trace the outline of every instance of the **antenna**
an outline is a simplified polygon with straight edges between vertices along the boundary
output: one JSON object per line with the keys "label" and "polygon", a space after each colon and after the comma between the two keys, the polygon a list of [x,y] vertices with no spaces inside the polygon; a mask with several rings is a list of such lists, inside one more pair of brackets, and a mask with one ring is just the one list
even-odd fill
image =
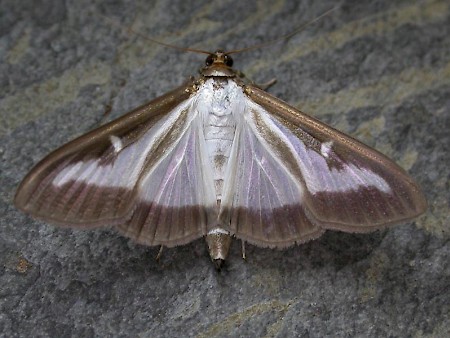
{"label": "antenna", "polygon": [[151,38],[148,37],[139,32],[134,30],[130,27],[125,27],[119,23],[104,15],[103,14],[95,13],[97,15],[104,19],[115,26],[128,31],[140,37],[141,38],[150,42],[158,44],[162,46],[182,51],[198,53],[210,55],[214,53],[204,50],[190,48],[182,47],[165,43],[155,39]]}
{"label": "antenna", "polygon": [[[246,51],[262,48],[282,41],[287,40],[296,34],[302,31],[310,25],[320,20],[334,11],[339,7],[337,6],[326,11],[320,15],[304,24],[290,33],[284,36],[265,42],[251,46],[233,50],[225,52],[226,55],[240,53]],[[130,27],[126,28],[125,27],[106,16],[98,13],[94,13],[97,15],[106,20],[115,26],[133,33],[141,38],[150,42],[158,44],[162,46],[182,51],[198,53],[210,55],[215,53],[213,53],[205,50],[182,47],[166,43],[160,41],[146,36],[139,32],[134,30]]]}
{"label": "antenna", "polygon": [[310,25],[318,21],[329,14],[334,11],[339,7],[337,6],[334,7],[326,11],[320,15],[304,24],[290,33],[284,36],[265,42],[251,46],[225,52],[227,53],[225,54],[233,54],[240,53],[246,51],[262,48],[279,42],[285,40],[287,40],[298,33],[302,31]]}

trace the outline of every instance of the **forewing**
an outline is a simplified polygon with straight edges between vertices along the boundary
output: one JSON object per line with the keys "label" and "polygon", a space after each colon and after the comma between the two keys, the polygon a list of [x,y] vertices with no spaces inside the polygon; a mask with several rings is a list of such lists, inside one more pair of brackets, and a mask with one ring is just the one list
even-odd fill
{"label": "forewing", "polygon": [[194,105],[190,105],[187,114],[188,120],[179,125],[184,129],[177,141],[172,143],[170,148],[165,146],[160,149],[161,154],[154,154],[156,163],[148,166],[140,184],[142,188],[137,200],[137,206],[130,219],[127,223],[119,224],[119,229],[126,235],[135,239],[139,242],[150,245],[162,244],[166,246],[180,245],[207,234],[208,229],[215,223],[217,218],[216,201],[212,171],[207,154],[201,122]]}
{"label": "forewing", "polygon": [[302,113],[257,88],[250,86],[246,89],[249,96],[239,147],[236,151],[236,178],[232,185],[228,186],[229,192],[222,215],[224,221],[229,217],[232,231],[239,237],[260,245],[281,247],[307,240],[320,234],[323,229],[335,229],[351,232],[361,232],[374,230],[383,226],[408,220],[422,213],[426,208],[426,202],[417,185],[402,169],[382,154]]}
{"label": "forewing", "polygon": [[[194,219],[204,219],[206,193],[194,193],[203,187],[200,176],[203,172],[197,173],[198,150],[195,146],[196,129],[191,126],[196,114],[192,109],[193,97],[189,97],[188,84],[141,107],[119,119],[97,129],[69,143],[47,156],[28,174],[19,187],[15,199],[16,206],[35,217],[53,223],[65,226],[88,227],[104,225],[118,225],[127,235],[147,244],[163,244],[174,245],[202,235],[205,224],[201,222],[193,222],[186,226],[179,221],[179,217]],[[183,177],[193,175],[192,181],[196,184],[187,188],[174,185]],[[188,158],[180,155],[181,148],[193,152],[192,156]],[[162,179],[164,170],[171,172],[172,176]],[[151,217],[145,214],[149,209]],[[197,207],[189,209],[193,204]]]}
{"label": "forewing", "polygon": [[272,247],[284,247],[316,238],[321,235],[324,231],[309,214],[308,208],[302,203],[304,194],[302,185],[299,179],[300,173],[298,167],[294,163],[294,154],[287,152],[285,148],[289,146],[284,139],[278,139],[277,130],[274,130],[268,114],[247,99],[244,116],[238,128],[226,176],[224,182],[224,191],[220,215],[221,224],[230,224],[230,232],[239,238],[256,245]]}

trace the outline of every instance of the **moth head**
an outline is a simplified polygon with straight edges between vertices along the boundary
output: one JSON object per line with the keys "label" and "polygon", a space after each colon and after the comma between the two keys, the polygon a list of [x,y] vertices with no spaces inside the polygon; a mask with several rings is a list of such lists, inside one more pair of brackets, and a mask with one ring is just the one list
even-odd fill
{"label": "moth head", "polygon": [[222,64],[226,66],[231,68],[233,64],[233,59],[227,54],[223,51],[221,50],[217,50],[217,51],[209,55],[208,56],[205,61],[205,65],[208,67],[213,65],[214,64]]}
{"label": "moth head", "polygon": [[235,71],[231,68],[233,64],[233,60],[230,55],[225,52],[221,50],[217,50],[216,52],[209,54],[205,61],[205,66],[200,70],[201,74],[207,77],[215,76],[224,77],[232,77],[236,76]]}

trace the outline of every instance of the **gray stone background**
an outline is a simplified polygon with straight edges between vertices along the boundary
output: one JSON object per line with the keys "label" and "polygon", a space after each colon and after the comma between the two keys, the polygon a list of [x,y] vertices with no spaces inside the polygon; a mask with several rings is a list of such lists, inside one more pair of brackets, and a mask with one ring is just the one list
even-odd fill
{"label": "gray stone background", "polygon": [[27,171],[51,150],[98,125],[108,110],[111,119],[177,86],[201,67],[205,56],[172,50],[151,43],[105,20],[99,13],[143,34],[173,44],[211,50],[244,47],[284,35],[336,4],[332,1],[199,1],[51,0],[29,1],[1,0],[0,5],[0,223],[0,337],[128,336],[265,337],[377,336],[408,337],[448,337],[450,305],[449,232],[450,3],[446,1],[341,1],[337,11],[285,42],[266,48],[236,55],[235,66],[256,82],[278,79],[269,92],[387,154],[412,174],[423,188],[429,202],[429,211],[415,221],[366,235],[329,232],[316,241],[282,251],[247,246],[247,262],[240,257],[240,242],[234,242],[226,269],[218,274],[210,263],[203,240],[164,251],[161,262],[154,261],[159,248],[138,246],[109,228],[85,232],[58,228],[35,221],[15,209],[11,202],[17,186]]}

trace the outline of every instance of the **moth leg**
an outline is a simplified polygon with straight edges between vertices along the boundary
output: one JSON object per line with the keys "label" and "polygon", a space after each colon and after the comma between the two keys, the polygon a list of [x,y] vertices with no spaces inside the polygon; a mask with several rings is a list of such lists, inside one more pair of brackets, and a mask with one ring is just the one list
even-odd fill
{"label": "moth leg", "polygon": [[264,83],[260,84],[253,83],[253,85],[265,91],[272,86],[277,82],[277,79],[275,78],[272,79]]}
{"label": "moth leg", "polygon": [[275,78],[264,83],[258,84],[260,83],[257,83],[251,79],[248,78],[245,74],[238,70],[236,70],[236,75],[241,79],[247,84],[251,84],[251,85],[256,87],[262,90],[266,90],[273,86],[277,81],[277,79]]}
{"label": "moth leg", "polygon": [[260,84],[255,83],[254,81],[246,77],[244,73],[240,71],[236,71],[236,75],[237,74],[239,78],[246,80],[245,82],[249,83],[254,86],[265,91],[277,82],[277,80],[278,79],[274,78],[264,83]]}
{"label": "moth leg", "polygon": [[243,240],[241,240],[242,248],[242,257],[245,261],[246,260],[245,245],[245,241]]}
{"label": "moth leg", "polygon": [[95,123],[94,122],[91,129],[96,128],[97,128],[108,122],[108,119],[110,114],[112,110],[112,105],[110,104],[106,104],[104,108],[104,112],[102,113],[101,117],[99,117]]}
{"label": "moth leg", "polygon": [[162,255],[163,249],[163,245],[161,245],[158,253],[155,259],[157,261],[159,261]]}
{"label": "moth leg", "polygon": [[98,123],[100,125],[104,124],[107,120],[112,110],[112,106],[111,104],[107,104],[101,118],[100,119]]}

